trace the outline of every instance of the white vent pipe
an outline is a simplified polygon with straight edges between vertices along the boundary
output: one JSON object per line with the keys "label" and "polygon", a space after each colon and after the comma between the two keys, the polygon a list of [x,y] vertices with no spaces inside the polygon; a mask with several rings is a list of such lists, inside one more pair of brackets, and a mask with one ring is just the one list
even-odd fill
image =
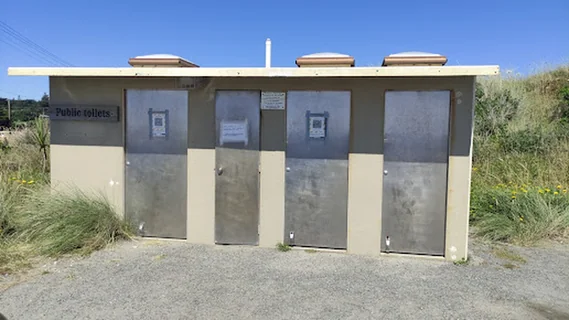
{"label": "white vent pipe", "polygon": [[270,38],[267,38],[266,43],[266,47],[265,66],[266,68],[270,68],[271,66],[271,42]]}

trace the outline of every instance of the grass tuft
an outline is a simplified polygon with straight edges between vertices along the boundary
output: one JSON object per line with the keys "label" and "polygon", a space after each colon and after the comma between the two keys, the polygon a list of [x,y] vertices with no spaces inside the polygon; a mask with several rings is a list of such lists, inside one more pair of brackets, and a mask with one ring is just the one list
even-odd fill
{"label": "grass tuft", "polygon": [[525,264],[526,263],[526,259],[517,253],[504,247],[497,247],[493,248],[492,253],[497,257],[503,260],[507,260],[513,262],[517,262],[521,264]]}
{"label": "grass tuft", "polygon": [[30,250],[21,244],[14,241],[10,239],[0,238],[0,275],[14,273],[24,269],[30,268],[31,264],[28,257],[29,257]]}
{"label": "grass tuft", "polygon": [[0,273],[15,273],[30,267],[35,258],[39,256],[57,257],[73,253],[86,255],[120,239],[129,239],[133,233],[129,224],[120,219],[105,196],[87,194],[77,189],[71,188],[62,193],[50,189],[49,158],[49,124],[47,119],[36,119],[30,127],[14,131],[2,138],[0,149]]}
{"label": "grass tuft", "polygon": [[511,263],[506,263],[502,266],[505,268],[510,269],[516,269],[520,267],[516,265]]}
{"label": "grass tuft", "polygon": [[475,226],[474,233],[488,240],[506,242],[521,245],[532,245],[544,239],[553,239],[567,236],[569,228],[569,195],[563,186],[541,187],[497,185],[491,189],[473,190],[471,209],[471,220]]}
{"label": "grass tuft", "polygon": [[277,243],[276,247],[278,251],[285,252],[290,251],[291,249],[291,247],[286,244],[282,243]]}
{"label": "grass tuft", "polygon": [[465,258],[461,258],[463,259],[453,261],[453,264],[456,265],[463,266],[461,265],[466,265],[468,264],[470,260]]}
{"label": "grass tuft", "polygon": [[54,257],[71,253],[86,255],[120,239],[129,239],[132,235],[132,231],[129,225],[120,218],[104,196],[90,196],[83,192],[76,189],[69,193],[51,193],[48,188],[39,192],[31,194],[25,199],[25,205],[17,222],[17,226],[21,231],[18,235],[18,239],[26,242],[35,244],[39,254]]}

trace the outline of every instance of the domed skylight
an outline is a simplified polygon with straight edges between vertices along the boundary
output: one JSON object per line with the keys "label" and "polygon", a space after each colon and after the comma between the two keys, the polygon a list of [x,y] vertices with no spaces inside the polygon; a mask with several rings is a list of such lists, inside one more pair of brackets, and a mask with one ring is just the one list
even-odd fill
{"label": "domed skylight", "polygon": [[424,52],[414,51],[410,51],[408,52],[404,52],[392,54],[388,55],[391,57],[438,57],[442,56],[439,54]]}
{"label": "domed skylight", "polygon": [[315,53],[302,56],[302,58],[343,58],[350,57],[349,55],[337,53],[329,52],[322,52],[320,53]]}

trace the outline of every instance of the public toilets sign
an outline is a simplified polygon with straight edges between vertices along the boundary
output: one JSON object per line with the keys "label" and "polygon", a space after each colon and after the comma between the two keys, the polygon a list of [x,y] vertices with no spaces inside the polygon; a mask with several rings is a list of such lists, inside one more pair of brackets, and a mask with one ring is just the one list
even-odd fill
{"label": "public toilets sign", "polygon": [[117,106],[82,105],[50,105],[50,120],[57,120],[96,121],[114,122],[119,121],[119,107]]}

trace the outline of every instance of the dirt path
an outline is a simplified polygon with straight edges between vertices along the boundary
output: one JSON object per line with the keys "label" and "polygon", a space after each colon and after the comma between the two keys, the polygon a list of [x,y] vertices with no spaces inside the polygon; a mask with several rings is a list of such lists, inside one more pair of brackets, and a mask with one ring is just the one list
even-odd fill
{"label": "dirt path", "polygon": [[10,319],[393,319],[569,319],[569,247],[560,245],[546,248],[496,250],[481,244],[471,245],[472,259],[468,265],[455,265],[451,263],[425,259],[390,257],[373,258],[334,253],[315,253],[298,250],[283,252],[271,249],[231,246],[203,246],[177,242],[142,241],[122,243],[84,259],[66,259],[55,264],[50,263],[35,270],[35,276],[0,293],[0,311]]}

